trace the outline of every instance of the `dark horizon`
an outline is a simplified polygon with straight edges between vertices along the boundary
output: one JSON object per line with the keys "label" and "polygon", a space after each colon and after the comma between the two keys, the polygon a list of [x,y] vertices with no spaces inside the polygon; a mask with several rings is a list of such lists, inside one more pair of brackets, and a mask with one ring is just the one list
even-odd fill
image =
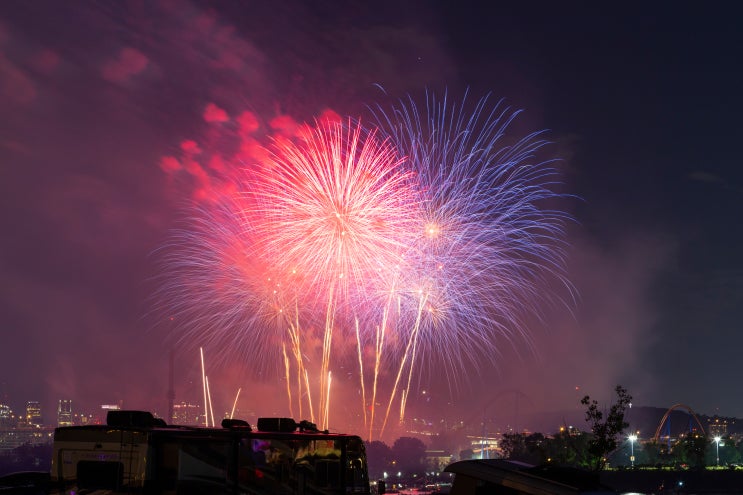
{"label": "dark horizon", "polygon": [[[431,442],[429,435],[451,434],[451,429],[482,433],[487,429],[486,434],[525,432],[549,435],[556,433],[563,427],[574,428],[581,431],[590,431],[590,426],[585,420],[585,406],[579,406],[569,410],[531,411],[525,408],[519,409],[517,404],[512,404],[497,411],[490,409],[474,410],[470,413],[449,413],[445,423],[436,425],[437,417],[420,417],[434,422],[426,427],[416,423],[392,430],[395,435],[387,435],[383,438],[374,438],[390,443],[395,438],[413,435]],[[663,431],[670,427],[673,435],[685,432],[691,428],[698,429],[698,419],[708,436],[707,426],[714,418],[724,422],[728,435],[743,433],[743,419],[718,413],[712,414],[687,408],[686,404],[680,403],[666,407],[650,405],[633,405],[625,411],[625,418],[629,424],[627,432],[639,432],[638,437],[645,440],[653,437],[657,428],[663,425]],[[236,411],[234,418],[243,419],[254,425],[259,417],[269,417],[273,415],[249,409]],[[56,426],[56,408],[53,421],[42,403],[43,427]],[[73,414],[83,413],[97,413],[98,420],[105,422],[105,411],[75,411],[73,401]],[[358,434],[357,428],[338,428],[331,424],[331,431]],[[155,408],[139,408],[153,413],[170,423],[162,412]],[[132,409],[123,404],[123,409],[127,410]],[[171,424],[182,424],[176,421]],[[196,401],[190,403],[199,405]]]}

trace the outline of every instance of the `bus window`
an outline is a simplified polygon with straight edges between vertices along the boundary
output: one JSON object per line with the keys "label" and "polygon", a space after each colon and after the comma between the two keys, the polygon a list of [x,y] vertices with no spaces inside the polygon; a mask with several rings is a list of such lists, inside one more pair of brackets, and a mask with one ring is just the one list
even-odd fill
{"label": "bus window", "polygon": [[346,484],[348,492],[366,492],[368,485],[368,473],[366,469],[364,461],[365,457],[365,451],[363,443],[359,438],[352,437],[348,440],[346,453],[347,459]]}
{"label": "bus window", "polygon": [[293,488],[296,484],[292,471],[293,461],[293,449],[291,443],[273,439],[257,438],[242,438],[239,443],[237,468],[238,472],[238,483],[250,493],[283,494],[289,494],[296,493]]}
{"label": "bus window", "polygon": [[157,444],[152,465],[152,481],[148,483],[148,489],[166,493],[174,491],[178,493],[224,493],[228,485],[227,473],[229,464],[230,444],[227,439],[191,438],[172,437],[164,439]]}
{"label": "bus window", "polygon": [[340,460],[334,460],[320,459],[315,462],[314,470],[315,474],[315,485],[320,488],[324,488],[328,487],[332,488],[336,488],[340,486]]}
{"label": "bus window", "polygon": [[150,451],[149,456],[152,461],[148,466],[149,471],[147,485],[148,491],[154,493],[167,493],[174,492],[177,486],[180,448],[179,444],[172,440],[170,441],[158,441]]}
{"label": "bus window", "polygon": [[240,484],[263,493],[279,494],[314,493],[319,489],[324,493],[340,493],[342,485],[341,445],[339,441],[332,439],[317,440],[304,438],[242,438],[239,449],[238,470]]}

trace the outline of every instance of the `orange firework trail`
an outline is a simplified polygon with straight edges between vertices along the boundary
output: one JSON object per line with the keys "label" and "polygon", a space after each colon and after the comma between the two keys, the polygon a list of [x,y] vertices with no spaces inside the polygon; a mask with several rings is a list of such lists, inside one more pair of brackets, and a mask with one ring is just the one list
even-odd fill
{"label": "orange firework trail", "polygon": [[282,343],[282,351],[285,370],[285,375],[287,394],[289,405],[290,414],[293,418],[294,414],[292,405],[293,403],[292,399],[291,384],[291,371],[289,359],[286,352],[286,347],[285,343]]}
{"label": "orange firework trail", "polygon": [[359,371],[360,385],[362,396],[362,403],[365,407],[362,407],[363,413],[364,425],[368,424],[367,414],[365,404],[366,406],[366,391],[364,375],[363,354],[363,349],[360,336],[359,323],[358,318],[355,318],[355,331],[357,346],[357,350]]}

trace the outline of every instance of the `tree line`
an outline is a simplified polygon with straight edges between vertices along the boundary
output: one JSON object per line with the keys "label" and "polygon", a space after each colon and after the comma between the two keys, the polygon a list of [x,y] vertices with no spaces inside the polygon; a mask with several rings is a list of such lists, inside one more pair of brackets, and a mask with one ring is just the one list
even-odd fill
{"label": "tree line", "polygon": [[381,479],[386,472],[393,476],[399,473],[406,477],[422,474],[426,471],[425,461],[426,453],[426,445],[420,439],[412,437],[399,437],[391,447],[381,441],[373,441],[366,444],[366,449],[370,479]]}
{"label": "tree line", "polygon": [[523,434],[504,434],[500,446],[504,457],[537,465],[552,464],[599,470],[607,466],[618,467],[660,467],[703,468],[709,466],[720,466],[735,467],[743,461],[743,441],[737,442],[729,435],[713,438],[700,431],[694,431],[681,435],[674,443],[650,441],[638,442],[636,436],[624,435],[629,425],[623,418],[632,398],[622,386],[616,386],[616,401],[607,409],[600,409],[598,402],[586,396],[580,401],[586,408],[585,418],[591,429],[586,432],[570,428],[563,428],[554,435],[546,436],[541,433]]}

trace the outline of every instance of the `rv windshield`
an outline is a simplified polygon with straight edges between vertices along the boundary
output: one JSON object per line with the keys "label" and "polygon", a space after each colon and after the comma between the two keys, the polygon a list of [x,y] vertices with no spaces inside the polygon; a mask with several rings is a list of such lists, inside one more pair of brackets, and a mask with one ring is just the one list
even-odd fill
{"label": "rv windshield", "polygon": [[286,438],[269,437],[259,438],[245,438],[241,440],[238,458],[238,476],[240,485],[255,488],[260,487],[267,493],[296,493],[301,486],[310,493],[364,493],[368,486],[363,460],[363,445],[359,439],[352,437],[342,438],[313,439],[304,437]]}

